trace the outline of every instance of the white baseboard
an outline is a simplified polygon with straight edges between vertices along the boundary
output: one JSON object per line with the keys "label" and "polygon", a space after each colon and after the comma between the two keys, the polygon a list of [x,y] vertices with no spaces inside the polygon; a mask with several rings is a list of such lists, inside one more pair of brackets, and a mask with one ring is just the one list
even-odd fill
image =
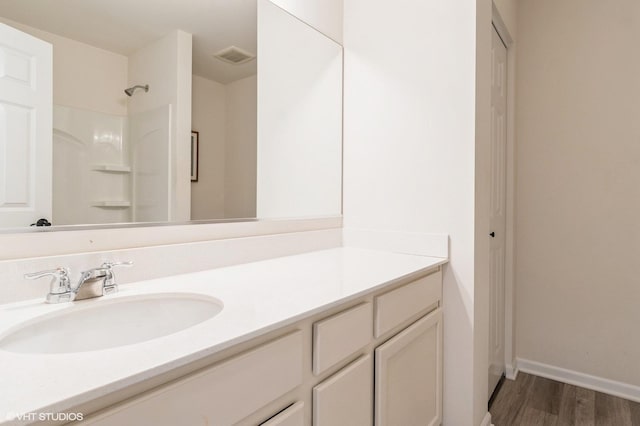
{"label": "white baseboard", "polygon": [[491,419],[491,415],[488,411],[482,421],[480,426],[492,426]]}
{"label": "white baseboard", "polygon": [[510,380],[516,380],[519,371],[517,361],[516,359],[512,364],[506,364],[505,369],[505,377]]}
{"label": "white baseboard", "polygon": [[558,367],[529,360],[517,358],[517,369],[523,372],[578,386],[611,395],[616,396],[640,403],[640,386],[637,386],[622,382],[615,381]]}

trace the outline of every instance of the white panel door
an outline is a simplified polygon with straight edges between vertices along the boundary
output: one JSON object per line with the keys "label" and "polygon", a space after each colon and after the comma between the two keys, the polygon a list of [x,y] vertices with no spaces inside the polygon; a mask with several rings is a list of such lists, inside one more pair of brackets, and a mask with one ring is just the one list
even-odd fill
{"label": "white panel door", "polygon": [[43,217],[51,221],[52,188],[52,45],[6,25],[0,23],[0,228],[28,226]]}
{"label": "white panel door", "polygon": [[375,350],[375,426],[438,426],[442,421],[442,311],[438,309],[402,331]]}
{"label": "white panel door", "polygon": [[491,228],[490,259],[490,312],[489,349],[489,395],[491,396],[504,372],[505,344],[504,340],[505,328],[505,265],[506,201],[506,129],[507,95],[507,50],[494,28],[492,47],[492,87],[491,110],[491,167],[490,224]]}

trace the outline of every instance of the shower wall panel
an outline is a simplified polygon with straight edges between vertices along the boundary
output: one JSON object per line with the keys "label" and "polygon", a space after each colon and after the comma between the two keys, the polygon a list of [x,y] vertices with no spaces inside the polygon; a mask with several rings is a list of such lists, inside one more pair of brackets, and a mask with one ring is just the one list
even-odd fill
{"label": "shower wall panel", "polygon": [[53,225],[93,224],[127,222],[131,220],[130,205],[130,193],[129,152],[126,137],[126,117],[112,115],[57,105],[53,106]]}

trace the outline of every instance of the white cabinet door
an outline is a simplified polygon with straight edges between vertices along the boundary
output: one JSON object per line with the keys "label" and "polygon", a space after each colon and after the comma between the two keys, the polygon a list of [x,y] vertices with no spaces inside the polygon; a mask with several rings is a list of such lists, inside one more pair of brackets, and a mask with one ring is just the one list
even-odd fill
{"label": "white cabinet door", "polygon": [[52,45],[4,24],[0,24],[0,106],[0,228],[28,226],[42,217],[51,221],[52,197]]}
{"label": "white cabinet door", "polygon": [[368,426],[372,425],[373,407],[373,362],[370,354],[360,358],[323,382],[313,388],[313,426]]}
{"label": "white cabinet door", "polygon": [[438,309],[410,326],[376,349],[375,354],[375,426],[410,426],[439,425],[441,421],[442,357],[442,311]]}

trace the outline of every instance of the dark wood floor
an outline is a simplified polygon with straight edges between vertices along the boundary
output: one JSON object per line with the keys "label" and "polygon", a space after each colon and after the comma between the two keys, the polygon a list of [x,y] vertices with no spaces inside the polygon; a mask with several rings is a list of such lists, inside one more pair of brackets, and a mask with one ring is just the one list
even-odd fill
{"label": "dark wood floor", "polygon": [[505,380],[494,399],[490,410],[492,417],[492,423],[496,426],[535,426],[539,425],[560,426],[640,426],[640,404],[620,398],[524,373],[519,373],[516,381]]}

